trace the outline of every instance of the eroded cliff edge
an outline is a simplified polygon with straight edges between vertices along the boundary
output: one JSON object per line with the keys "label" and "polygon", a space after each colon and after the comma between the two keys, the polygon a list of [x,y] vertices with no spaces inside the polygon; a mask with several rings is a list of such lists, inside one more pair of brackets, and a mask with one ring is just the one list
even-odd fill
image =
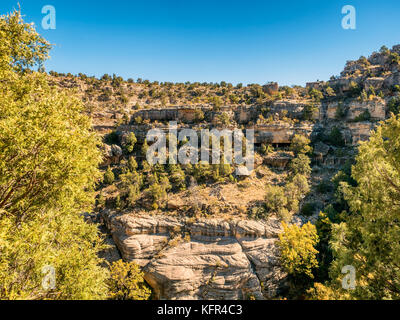
{"label": "eroded cliff edge", "polygon": [[155,216],[147,215],[119,214],[109,210],[103,210],[101,216],[103,221],[109,230],[124,260],[133,261],[143,267],[146,281],[153,287],[156,299],[247,299],[252,298],[259,299],[276,297],[286,286],[285,279],[286,275],[279,265],[279,254],[276,244],[281,227],[279,219],[272,217],[266,221],[213,219],[194,219],[160,215]]}

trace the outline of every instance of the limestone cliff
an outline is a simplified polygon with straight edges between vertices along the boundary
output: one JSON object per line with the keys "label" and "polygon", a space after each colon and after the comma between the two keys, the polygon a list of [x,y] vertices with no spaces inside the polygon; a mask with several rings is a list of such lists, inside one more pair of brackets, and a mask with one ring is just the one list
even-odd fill
{"label": "limestone cliff", "polygon": [[122,216],[105,209],[102,213],[102,218],[109,229],[124,259],[128,261],[133,261],[143,267],[146,281],[153,287],[157,299],[246,299],[252,297],[259,299],[276,297],[285,286],[286,275],[279,266],[279,255],[275,242],[280,231],[280,221],[273,217],[266,221],[210,219],[202,219],[195,221],[188,218],[179,218],[160,215],[156,216],[144,215],[138,216],[127,214]]}

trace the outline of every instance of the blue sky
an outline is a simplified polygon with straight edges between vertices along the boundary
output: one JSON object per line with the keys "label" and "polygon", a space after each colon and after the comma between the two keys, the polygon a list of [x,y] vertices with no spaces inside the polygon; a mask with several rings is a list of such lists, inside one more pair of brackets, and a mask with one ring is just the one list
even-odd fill
{"label": "blue sky", "polygon": [[[232,1],[204,0],[200,1],[166,0],[139,1],[131,0],[110,1],[94,0],[19,0],[26,20],[35,23],[39,32],[55,45],[51,53],[51,59],[46,64],[47,70],[51,70],[100,76],[106,73],[119,75],[128,78],[178,82],[193,81],[205,82],[262,83],[276,81],[283,85],[304,84],[309,81],[326,80],[331,76],[339,74],[347,60],[355,59],[379,49],[383,45],[391,46],[400,43],[400,0],[354,0],[258,1],[252,0]],[[357,30],[344,30],[341,26],[342,15],[341,10],[344,5],[353,5],[357,11]],[[52,5],[56,8],[57,30],[43,30],[41,26],[42,15],[41,10],[44,5]],[[4,14],[17,6],[17,1],[1,0],[0,11]]]}

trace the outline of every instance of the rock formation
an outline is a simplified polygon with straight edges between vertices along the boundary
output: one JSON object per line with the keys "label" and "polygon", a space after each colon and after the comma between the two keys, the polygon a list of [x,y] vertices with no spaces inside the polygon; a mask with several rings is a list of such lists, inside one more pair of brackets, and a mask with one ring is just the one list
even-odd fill
{"label": "rock formation", "polygon": [[275,297],[285,286],[285,279],[286,275],[279,266],[279,254],[275,243],[280,230],[280,223],[278,219],[272,218],[267,221],[208,219],[203,219],[192,221],[188,218],[178,218],[167,216],[152,216],[118,215],[105,209],[102,213],[102,218],[109,229],[124,259],[128,261],[133,261],[143,267],[146,281],[152,286],[158,299],[245,299],[252,297],[259,299]]}

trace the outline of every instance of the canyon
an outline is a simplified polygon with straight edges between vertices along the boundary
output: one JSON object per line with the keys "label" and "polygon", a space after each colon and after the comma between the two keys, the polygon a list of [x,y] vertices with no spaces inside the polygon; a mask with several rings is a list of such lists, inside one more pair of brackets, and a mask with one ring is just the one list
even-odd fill
{"label": "canyon", "polygon": [[[244,182],[228,185],[210,185],[200,188],[196,184],[185,192],[169,195],[164,210],[152,210],[138,207],[131,210],[119,210],[108,206],[99,207],[96,219],[103,225],[108,235],[108,240],[113,246],[106,255],[110,261],[118,259],[137,263],[142,268],[146,282],[152,287],[155,299],[276,299],[288,288],[287,275],[280,264],[280,255],[276,243],[282,229],[281,222],[275,214],[264,219],[255,219],[246,214],[257,203],[263,201],[263,186],[278,182],[294,155],[288,150],[295,135],[305,136],[312,141],[313,152],[311,158],[313,170],[311,177],[313,190],[309,197],[318,205],[310,216],[303,216],[300,211],[295,214],[291,222],[300,226],[309,221],[314,224],[330,197],[315,194],[316,184],[331,178],[348,161],[354,158],[359,143],[368,139],[372,130],[391,115],[390,107],[399,96],[400,74],[400,65],[393,62],[400,52],[400,44],[388,51],[375,52],[367,59],[363,57],[356,61],[348,61],[342,74],[327,81],[309,82],[305,88],[296,87],[292,90],[280,87],[277,83],[271,83],[257,89],[256,95],[268,99],[261,103],[257,100],[247,102],[243,100],[253,88],[228,88],[228,92],[241,96],[243,101],[234,103],[208,103],[205,96],[195,103],[188,97],[162,106],[157,99],[142,98],[145,86],[153,86],[158,90],[164,90],[161,84],[123,84],[130,97],[120,110],[108,107],[118,99],[112,94],[107,103],[99,98],[95,110],[91,112],[96,130],[105,136],[112,130],[115,137],[114,142],[105,142],[103,168],[110,166],[119,166],[124,157],[123,147],[126,136],[133,131],[140,146],[144,143],[148,131],[155,128],[167,132],[169,121],[176,121],[179,129],[190,128],[199,132],[204,129],[220,128],[245,130],[252,128],[255,132],[255,144],[257,152],[255,170]],[[96,100],[93,90],[80,80],[59,76],[56,80],[60,86],[76,88],[89,104]],[[188,214],[194,203],[206,213],[200,216]],[[259,149],[264,146],[272,146],[275,150],[267,155],[260,154]],[[105,192],[110,194],[114,192],[110,186]],[[240,190],[239,183],[249,185]],[[168,89],[175,86],[164,84]],[[313,94],[322,94],[318,99]],[[91,95],[86,94],[90,88]]]}

